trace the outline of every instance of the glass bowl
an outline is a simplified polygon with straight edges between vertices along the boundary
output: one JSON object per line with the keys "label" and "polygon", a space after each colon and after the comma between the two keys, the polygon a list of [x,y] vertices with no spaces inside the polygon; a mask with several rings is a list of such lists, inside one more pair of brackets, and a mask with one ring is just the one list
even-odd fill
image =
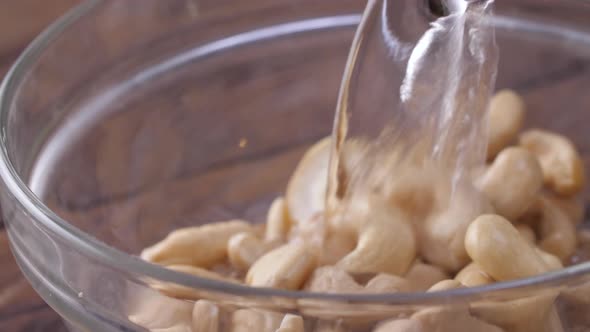
{"label": "glass bowl", "polygon": [[[244,2],[235,0],[116,0],[84,2],[48,29],[31,44],[7,76],[0,89],[0,166],[2,210],[16,261],[35,289],[64,319],[71,331],[190,331],[190,327],[171,326],[169,320],[190,320],[194,303],[167,297],[148,287],[156,282],[184,288],[220,305],[220,332],[240,330],[231,324],[233,312],[243,309],[301,314],[305,320],[305,331],[371,331],[379,321],[406,316],[419,309],[468,310],[473,315],[519,312],[518,322],[506,323],[505,331],[590,331],[590,262],[534,278],[436,293],[394,294],[324,294],[250,288],[175,272],[139,260],[137,253],[179,227],[235,218],[261,223],[271,201],[282,193],[297,162],[307,147],[330,133],[339,84],[351,41],[365,2],[344,0],[260,0]],[[588,168],[590,152],[589,69],[590,49],[590,2],[578,0],[498,0],[495,20],[500,54],[498,88],[512,88],[524,95],[529,111],[527,126],[543,127],[565,134],[579,146]],[[421,20],[432,20],[426,1],[415,1]],[[148,317],[137,319],[138,306]],[[522,328],[522,321],[536,323]]]}

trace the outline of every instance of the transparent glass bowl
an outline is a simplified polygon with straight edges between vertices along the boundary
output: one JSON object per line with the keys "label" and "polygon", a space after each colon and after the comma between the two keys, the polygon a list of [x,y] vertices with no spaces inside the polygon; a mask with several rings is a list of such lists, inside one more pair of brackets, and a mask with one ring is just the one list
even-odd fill
{"label": "transparent glass bowl", "polygon": [[[0,89],[0,189],[2,209],[16,261],[36,290],[64,319],[72,331],[144,331],[167,326],[156,326],[172,311],[183,317],[190,314],[192,303],[165,297],[146,286],[156,281],[192,288],[205,298],[221,304],[223,321],[219,332],[230,331],[228,315],[242,307],[302,314],[308,331],[370,331],[376,322],[406,315],[418,309],[431,307],[462,308],[468,304],[475,313],[483,301],[513,302],[525,298],[537,301],[559,295],[554,308],[566,331],[590,330],[590,262],[534,278],[476,288],[425,294],[337,295],[248,288],[173,272],[142,261],[135,255],[176,228],[238,217],[260,223],[272,199],[281,194],[299,158],[309,145],[330,133],[337,91],[350,44],[365,2],[342,0],[261,0],[244,2],[235,0],[128,0],[84,2],[37,38],[12,69]],[[589,60],[590,56],[590,8],[589,1],[560,0],[499,0],[496,20],[500,57],[499,88],[514,88],[524,96],[529,110],[527,126],[545,127],[569,136],[590,162]],[[151,309],[152,321],[142,327],[128,319],[141,304]],[[425,22],[431,18],[424,1],[415,1],[423,10]],[[546,319],[533,316],[534,309],[523,317],[532,321]]]}

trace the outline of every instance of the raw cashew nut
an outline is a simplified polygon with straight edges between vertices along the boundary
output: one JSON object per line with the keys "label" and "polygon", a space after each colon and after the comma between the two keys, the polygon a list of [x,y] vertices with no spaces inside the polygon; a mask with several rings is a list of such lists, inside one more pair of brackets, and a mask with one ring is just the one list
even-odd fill
{"label": "raw cashew nut", "polygon": [[354,250],[357,243],[355,234],[347,231],[343,231],[332,229],[327,231],[323,246],[320,250],[319,255],[320,260],[319,265],[333,265],[335,264],[348,254]]}
{"label": "raw cashew nut", "polygon": [[582,332],[586,332],[586,328],[588,325],[588,309],[590,306],[590,284],[587,280],[574,286],[563,290],[559,298],[559,311],[563,318],[564,325],[568,327],[565,331]]}
{"label": "raw cashew nut", "polygon": [[539,248],[534,248],[537,253],[543,260],[548,267],[550,271],[562,269],[563,267],[562,261],[556,256],[547,252],[546,252]]}
{"label": "raw cashew nut", "polygon": [[338,321],[330,321],[318,320],[315,327],[314,328],[313,332],[348,332],[343,326],[342,322]]}
{"label": "raw cashew nut", "polygon": [[173,231],[163,240],[151,247],[147,248],[142,252],[141,257],[147,261],[164,265],[192,265],[207,268],[225,259],[227,252],[227,242],[233,235],[242,232],[251,232],[253,227],[246,222],[239,220],[215,223],[194,227],[184,228]]}
{"label": "raw cashew nut", "polygon": [[476,318],[472,317],[467,309],[459,307],[453,308],[436,307],[422,310],[413,315],[412,319],[420,322],[424,332],[436,331],[453,332],[504,332],[501,328],[490,324]]}
{"label": "raw cashew nut", "polygon": [[193,305],[186,301],[169,298],[156,293],[152,290],[142,290],[140,293],[134,294],[134,298],[131,299],[131,309],[128,317],[131,322],[150,330],[154,330],[171,328],[177,325],[191,325]]}
{"label": "raw cashew nut", "polygon": [[579,229],[577,233],[577,242],[580,242],[578,243],[586,245],[590,244],[590,230],[586,229]]}
{"label": "raw cashew nut", "polygon": [[289,213],[287,207],[286,201],[281,197],[279,197],[274,200],[269,209],[267,216],[267,220],[265,234],[265,239],[267,242],[280,241],[285,241],[288,235],[291,226],[291,222],[289,218]]}
{"label": "raw cashew nut", "polygon": [[305,245],[294,243],[281,246],[267,253],[259,259],[252,265],[247,274],[246,279],[247,284],[256,287],[268,287],[289,289],[294,290],[300,288],[316,266],[316,257],[309,251]]}
{"label": "raw cashew nut", "polygon": [[291,314],[287,314],[283,319],[280,325],[279,329],[276,330],[276,332],[304,332],[304,322],[301,316]]}
{"label": "raw cashew nut", "polygon": [[452,279],[446,279],[448,280],[443,280],[435,284],[431,287],[429,288],[427,292],[429,292],[444,291],[454,289],[461,288],[464,286],[459,281]]}
{"label": "raw cashew nut", "polygon": [[583,220],[585,211],[584,199],[580,196],[565,197],[561,197],[550,193],[544,193],[543,197],[559,208],[562,212],[568,216],[570,221],[576,226],[580,224]]}
{"label": "raw cashew nut", "polygon": [[206,300],[200,300],[195,303],[192,314],[192,332],[219,332],[219,320],[220,316],[219,309],[215,304]]}
{"label": "raw cashew nut", "polygon": [[312,251],[316,252],[319,260],[318,264],[319,266],[335,264],[354,249],[356,245],[356,234],[350,230],[342,229],[338,227],[329,227],[326,219],[323,214],[318,214],[307,221],[297,224],[292,230],[289,237],[289,241],[294,242],[298,242],[306,244]]}
{"label": "raw cashew nut", "polygon": [[542,167],[545,183],[558,194],[565,195],[572,195],[578,193],[583,188],[585,181],[585,173],[584,164],[580,156],[573,143],[567,138],[558,134],[542,130],[534,129],[525,132],[521,134],[519,141],[520,146],[524,147],[537,157]]}
{"label": "raw cashew nut", "polygon": [[[305,153],[291,177],[287,186],[285,198],[291,221],[295,223],[305,222],[318,213],[324,211],[326,202],[327,183],[329,162],[332,140],[328,137],[321,140],[315,144]],[[342,165],[342,169],[346,171],[350,170],[358,161],[360,153],[364,147],[364,143],[358,140],[349,140],[343,145]],[[341,182],[345,182],[343,178]]]}
{"label": "raw cashew nut", "polygon": [[288,242],[295,242],[304,244],[311,250],[321,255],[325,245],[328,229],[326,219],[323,213],[319,213],[304,222],[301,222],[294,225],[290,232]]}
{"label": "raw cashew nut", "polygon": [[[378,275],[371,279],[365,287],[361,286],[354,278],[344,271],[336,266],[324,266],[316,269],[305,285],[304,289],[305,291],[338,294],[373,293],[396,292],[391,287],[408,287],[401,285],[404,283],[402,278],[390,275],[382,274]],[[338,322],[345,322],[346,327],[356,330],[366,326],[371,323],[392,315],[391,311],[386,313],[378,312],[374,312],[370,309],[364,310],[352,304],[338,304],[327,306],[313,299],[302,299],[298,301],[301,312],[310,317],[320,318],[327,321]],[[340,331],[338,324],[330,324],[330,327],[324,325],[325,331]],[[403,311],[398,314],[407,314],[409,310],[403,307]]]}
{"label": "raw cashew nut", "polygon": [[[187,287],[172,283],[154,282],[150,284],[152,288],[161,292],[162,293],[172,297],[183,299],[199,299],[202,295],[199,289]],[[237,284],[239,281],[235,279],[223,276],[215,272],[193,266],[183,265],[171,265],[165,267],[168,269],[183,273],[189,274],[194,276],[211,279]]]}
{"label": "raw cashew nut", "polygon": [[548,200],[541,198],[539,202],[542,215],[539,224],[540,239],[539,246],[543,250],[556,256],[562,260],[564,260],[571,256],[575,251],[577,243],[576,231],[574,226],[566,215],[556,206]]}
{"label": "raw cashew nut", "polygon": [[567,260],[567,264],[577,264],[590,261],[590,230],[586,229],[578,229],[577,234],[577,240],[578,246],[575,253]]}
{"label": "raw cashew nut", "polygon": [[150,329],[150,332],[193,332],[190,326],[189,326],[185,324],[180,324],[165,328]]}
{"label": "raw cashew nut", "polygon": [[227,251],[229,261],[232,265],[234,267],[239,270],[246,270],[267,251],[269,246],[264,243],[251,233],[247,232],[243,232],[234,235],[228,240]]}
{"label": "raw cashew nut", "polygon": [[170,265],[164,267],[171,270],[196,276],[205,278],[218,280],[231,283],[240,283],[239,281],[233,278],[228,277],[224,276],[212,271],[197,267],[193,266],[183,265]]}
{"label": "raw cashew nut", "polygon": [[368,213],[364,213],[358,218],[363,218],[364,224],[359,227],[359,236],[357,245],[355,249],[338,262],[337,266],[352,274],[375,273],[386,273],[398,275],[402,275],[406,272],[416,255],[416,242],[413,230],[405,215],[397,209],[372,201]]}
{"label": "raw cashew nut", "polygon": [[479,266],[489,275],[497,281],[503,281],[529,277],[548,272],[549,268],[535,250],[535,248],[522,237],[516,229],[509,221],[498,215],[482,215],[472,222],[467,231],[465,239],[465,246],[469,255],[475,263]]}
{"label": "raw cashew nut", "polygon": [[506,331],[517,332],[546,331],[545,328],[550,313],[554,305],[556,294],[551,295],[544,295],[510,301],[500,302],[485,302],[472,304],[470,310],[472,315],[482,320],[506,329]]}
{"label": "raw cashew nut", "polygon": [[565,329],[562,322],[558,312],[556,306],[553,306],[551,310],[547,319],[547,324],[546,331],[551,332],[565,332]]}
{"label": "raw cashew nut", "polygon": [[518,231],[523,239],[532,244],[536,244],[536,236],[534,231],[529,225],[523,224],[519,224],[515,226]]}
{"label": "raw cashew nut", "polygon": [[511,147],[505,149],[499,154],[482,179],[478,182],[478,186],[488,198],[498,214],[510,220],[515,221],[524,214],[527,210],[535,201],[543,185],[543,174],[537,158],[525,149],[516,147]]}
{"label": "raw cashew nut", "polygon": [[351,275],[339,268],[331,266],[324,266],[315,270],[307,282],[304,288],[305,290],[313,292],[336,293],[354,293],[362,291],[362,286],[357,283]]}
{"label": "raw cashew nut", "polygon": [[437,266],[420,262],[419,260],[412,265],[407,273],[406,272],[405,278],[412,286],[411,290],[416,291],[423,291],[429,289],[430,287],[438,282],[449,278],[446,272]]}
{"label": "raw cashew nut", "polygon": [[372,332],[427,332],[419,321],[411,319],[395,319],[397,320],[392,320],[379,324]]}
{"label": "raw cashew nut", "polygon": [[246,309],[241,309],[234,312],[232,316],[231,327],[231,332],[274,332],[279,328],[282,321],[283,315],[277,313],[266,311]]}
{"label": "raw cashew nut", "polygon": [[[465,249],[464,244],[465,233],[470,223],[478,216],[484,213],[492,213],[493,209],[487,199],[473,188],[471,189],[464,189],[455,192],[449,202],[445,204],[439,203],[438,211],[432,214],[422,223],[418,223],[417,227],[418,241],[420,252],[424,259],[450,272],[454,272],[459,270],[469,262],[469,258]],[[443,202],[448,201],[451,194],[450,188],[440,200]],[[428,289],[429,285],[423,289]],[[447,279],[446,275],[443,279]]]}
{"label": "raw cashew nut", "polygon": [[382,273],[374,277],[369,281],[365,287],[365,292],[376,293],[385,293],[404,292],[408,292],[413,291],[415,286],[407,279],[392,275]]}
{"label": "raw cashew nut", "polygon": [[472,262],[464,268],[455,276],[455,280],[459,281],[463,285],[467,287],[475,287],[489,284],[495,281],[479,266],[475,263]]}
{"label": "raw cashew nut", "polygon": [[525,114],[525,104],[521,97],[513,91],[509,90],[503,90],[496,93],[491,99],[488,114],[488,150],[487,155],[490,160],[496,156],[502,149],[506,148],[509,144],[515,140],[523,125]]}
{"label": "raw cashew nut", "polygon": [[441,192],[447,189],[443,180],[447,174],[437,169],[430,165],[422,165],[418,166],[412,163],[405,165],[409,162],[405,160],[399,165],[390,167],[395,167],[396,176],[392,178],[389,172],[390,168],[384,168],[383,171],[389,171],[384,175],[378,178],[378,182],[385,182],[383,185],[383,194],[387,199],[390,204],[398,207],[403,211],[417,220],[423,220],[430,214],[436,203],[437,195]]}
{"label": "raw cashew nut", "polygon": [[303,156],[291,177],[287,186],[285,199],[291,220],[296,223],[308,221],[315,214],[324,210],[327,182],[327,178],[331,144],[331,140],[329,137],[321,140],[308,149]]}

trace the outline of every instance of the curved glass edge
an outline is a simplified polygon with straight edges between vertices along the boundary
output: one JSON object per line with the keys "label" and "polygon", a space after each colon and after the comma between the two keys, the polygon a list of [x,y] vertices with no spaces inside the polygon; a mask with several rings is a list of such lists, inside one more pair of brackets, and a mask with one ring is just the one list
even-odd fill
{"label": "curved glass edge", "polygon": [[123,331],[148,331],[143,328],[134,324],[132,328],[128,326],[124,327],[120,324],[132,324],[129,322],[123,322],[105,317],[103,317],[94,312],[90,312],[87,308],[80,304],[77,294],[66,291],[66,286],[62,283],[56,283],[45,280],[44,277],[35,271],[34,263],[28,261],[26,257],[21,256],[19,253],[15,253],[15,260],[28,281],[30,282],[33,288],[50,307],[54,310],[68,323],[86,327],[91,329],[91,331],[112,332]]}
{"label": "curved glass edge", "polygon": [[50,26],[30,44],[9,71],[0,87],[0,176],[7,186],[7,190],[16,199],[35,221],[68,243],[72,248],[89,257],[126,273],[138,279],[146,278],[183,285],[188,287],[206,289],[232,295],[260,297],[281,297],[295,299],[311,299],[329,301],[356,303],[381,303],[394,305],[423,304],[434,304],[447,301],[451,297],[462,300],[477,299],[487,295],[501,296],[505,292],[511,292],[511,297],[516,296],[514,292],[519,290],[524,292],[531,288],[542,286],[555,286],[590,272],[590,262],[581,264],[550,273],[530,278],[498,283],[479,287],[456,289],[447,291],[428,293],[362,294],[334,294],[293,291],[265,288],[256,288],[193,276],[169,270],[142,260],[107,245],[80,230],[55,214],[42,203],[19,177],[10,160],[6,146],[6,134],[7,118],[15,91],[31,66],[49,44],[71,25],[101,4],[104,0],[92,0],[80,4]]}

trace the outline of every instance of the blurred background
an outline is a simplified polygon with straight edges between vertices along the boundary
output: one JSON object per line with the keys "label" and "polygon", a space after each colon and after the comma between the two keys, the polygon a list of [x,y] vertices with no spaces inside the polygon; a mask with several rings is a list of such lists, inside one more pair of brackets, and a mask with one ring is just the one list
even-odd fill
{"label": "blurred background", "polygon": [[[8,246],[8,240],[2,223],[0,220],[0,331],[11,332],[66,332],[60,317],[39,298],[23,277],[15,263]],[[54,20],[76,4],[78,0],[0,0],[0,80],[4,76],[19,55],[35,36]]]}

